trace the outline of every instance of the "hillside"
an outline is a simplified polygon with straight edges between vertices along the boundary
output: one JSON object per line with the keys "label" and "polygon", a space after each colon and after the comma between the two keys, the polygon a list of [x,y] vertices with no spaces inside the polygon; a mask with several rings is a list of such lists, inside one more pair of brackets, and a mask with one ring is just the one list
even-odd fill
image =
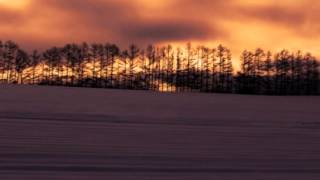
{"label": "hillside", "polygon": [[118,180],[127,179],[172,179],[176,180],[211,179],[227,180],[240,179],[266,180],[273,179],[306,179],[311,180],[320,178],[319,144],[320,132],[320,97],[302,97],[250,96],[188,93],[172,94],[138,91],[75,88],[56,87],[13,86],[0,85],[0,179],[12,180],[32,179],[36,180],[49,179],[67,180],[72,179],[82,180],[87,179],[97,180],[108,179]]}

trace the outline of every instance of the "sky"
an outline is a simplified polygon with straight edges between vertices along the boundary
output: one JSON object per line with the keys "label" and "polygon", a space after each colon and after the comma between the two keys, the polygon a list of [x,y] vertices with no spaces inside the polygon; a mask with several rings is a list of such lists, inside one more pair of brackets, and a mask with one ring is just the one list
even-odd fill
{"label": "sky", "polygon": [[252,50],[259,47],[269,50],[276,51],[285,48],[291,50],[302,49],[320,57],[320,1],[315,0],[194,0],[0,0],[0,40],[14,40],[27,50],[36,49],[43,49],[53,46],[60,46],[66,43],[95,42],[113,42],[125,47],[132,43],[144,46],[151,43],[160,45],[170,43],[183,46],[189,41],[196,45],[201,44],[214,47],[219,44],[223,44],[231,49],[235,57],[240,57],[240,52],[245,49]]}

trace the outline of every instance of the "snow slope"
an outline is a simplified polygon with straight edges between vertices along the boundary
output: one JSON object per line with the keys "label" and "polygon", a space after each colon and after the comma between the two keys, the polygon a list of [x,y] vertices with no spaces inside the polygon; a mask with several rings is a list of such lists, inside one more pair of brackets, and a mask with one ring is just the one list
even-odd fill
{"label": "snow slope", "polygon": [[0,179],[16,180],[36,179],[89,180],[112,179],[118,180],[127,179],[172,179],[176,180],[207,179],[231,180],[236,179],[254,180],[285,179],[306,179],[311,180],[320,178],[320,107],[320,97],[278,97],[188,93],[182,94],[172,94],[138,91],[72,88],[60,87],[11,86],[0,85]]}

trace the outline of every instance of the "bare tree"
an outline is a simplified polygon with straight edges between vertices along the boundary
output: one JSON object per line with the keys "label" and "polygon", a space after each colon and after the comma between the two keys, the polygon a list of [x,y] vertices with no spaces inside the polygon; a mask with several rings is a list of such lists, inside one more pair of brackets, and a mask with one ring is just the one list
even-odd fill
{"label": "bare tree", "polygon": [[288,89],[288,79],[289,75],[290,65],[289,58],[290,60],[290,54],[288,50],[282,50],[281,52],[276,54],[275,59],[276,77],[275,76],[276,93],[282,95],[287,94]]}
{"label": "bare tree", "polygon": [[3,43],[0,39],[0,71],[1,75],[0,78],[0,82],[1,84],[4,80],[5,68],[5,63],[4,56],[5,58],[4,45]]}
{"label": "bare tree", "polygon": [[29,66],[30,62],[29,59],[30,61],[28,54],[22,50],[20,48],[17,52],[17,54],[15,58],[15,69],[18,74],[17,81],[18,84],[23,84],[23,71]]}
{"label": "bare tree", "polygon": [[155,78],[156,62],[156,50],[154,46],[153,45],[149,45],[147,48],[146,52],[146,56],[148,60],[148,75],[147,80],[149,83],[149,87],[151,90],[155,90],[155,87],[154,89],[156,79]]}
{"label": "bare tree", "polygon": [[175,80],[176,82],[175,87],[176,85],[176,90],[177,92],[181,91],[181,86],[185,85],[183,83],[184,78],[183,73],[183,53],[181,49],[182,48],[177,48],[176,61],[176,80]]}
{"label": "bare tree", "polygon": [[41,54],[38,54],[40,53],[36,50],[34,50],[30,56],[30,64],[32,68],[32,84],[36,84],[36,71],[37,67],[39,64],[41,60]]}
{"label": "bare tree", "polygon": [[8,84],[11,83],[12,77],[14,73],[15,60],[19,47],[17,44],[12,41],[6,41],[4,45],[4,54],[3,58],[4,58],[5,69],[6,73],[7,81]]}
{"label": "bare tree", "polygon": [[[122,51],[114,44],[94,44],[90,45],[86,43],[78,44],[67,44],[63,48],[53,47],[43,52],[33,51],[30,55],[24,51],[13,41],[0,42],[0,81],[8,83],[21,83],[59,85],[69,85],[112,88],[138,89],[166,91],[191,91],[230,93],[265,94],[290,95],[313,95],[320,94],[320,83],[319,62],[311,53],[304,54],[300,51],[292,53],[287,50],[282,50],[274,55],[259,48],[252,52],[244,50],[241,56],[241,70],[235,76],[234,71],[231,51],[226,47],[219,45],[215,50],[202,46],[193,48],[189,42],[186,47],[174,49],[170,46],[161,47],[149,46],[145,49],[140,49],[135,45],[131,45],[128,50]],[[71,76],[71,84],[69,80]]]}
{"label": "bare tree", "polygon": [[263,84],[264,93],[268,94],[268,95],[272,94],[273,90],[273,79],[272,77],[274,73],[274,63],[272,58],[272,54],[269,50],[266,54],[266,57],[263,63],[263,67],[262,68],[264,72],[264,77],[263,81],[264,85]]}
{"label": "bare tree", "polygon": [[129,63],[129,89],[134,89],[135,87],[134,83],[135,81],[135,69],[137,66],[137,64],[135,62],[136,58],[140,57],[139,56],[140,50],[136,45],[130,45],[128,53]]}
{"label": "bare tree", "polygon": [[[111,67],[110,74],[110,87],[113,88],[114,86],[114,75],[115,75],[114,71],[115,61],[117,56],[119,56],[120,50],[115,44],[111,44],[109,47],[108,51],[109,51],[111,59],[110,60]],[[119,72],[120,71],[116,72],[119,73]]]}

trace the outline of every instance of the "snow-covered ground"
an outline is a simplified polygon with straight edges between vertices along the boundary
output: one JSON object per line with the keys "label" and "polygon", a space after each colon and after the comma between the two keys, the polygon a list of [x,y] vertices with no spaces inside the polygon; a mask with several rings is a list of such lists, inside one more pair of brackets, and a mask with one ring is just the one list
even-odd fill
{"label": "snow-covered ground", "polygon": [[81,180],[87,179],[94,180],[106,179],[119,180],[127,179],[148,180],[156,179],[189,180],[213,179],[226,180],[243,179],[247,180],[294,179],[320,180],[320,97],[278,97],[188,93],[182,94],[170,94],[140,91],[113,90],[55,87],[13,86],[0,85],[0,179],[8,180],[19,179],[49,180],[53,179],[66,180],[74,179]]}

